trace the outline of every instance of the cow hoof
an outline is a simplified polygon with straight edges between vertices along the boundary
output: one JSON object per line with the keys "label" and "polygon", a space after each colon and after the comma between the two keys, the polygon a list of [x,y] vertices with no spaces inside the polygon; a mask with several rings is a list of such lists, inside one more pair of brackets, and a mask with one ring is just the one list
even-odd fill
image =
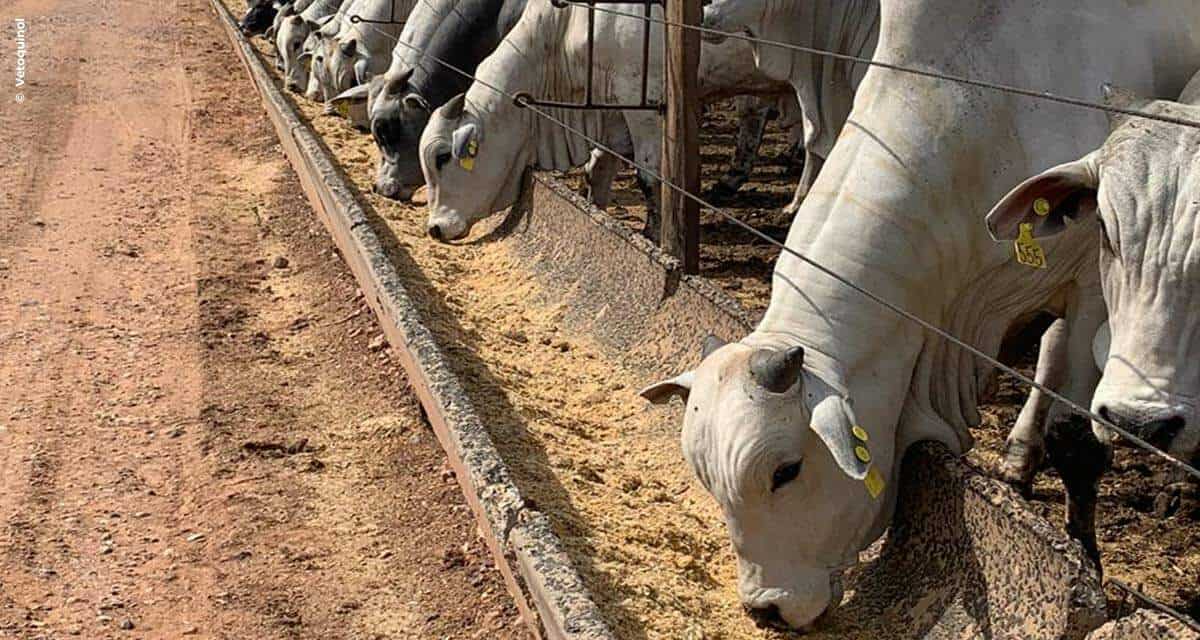
{"label": "cow hoof", "polygon": [[1044,458],[1044,450],[1016,441],[1007,443],[1005,456],[1000,468],[1001,479],[1015,488],[1026,498],[1032,495],[1033,480]]}
{"label": "cow hoof", "polygon": [[1167,519],[1179,513],[1194,513],[1200,506],[1200,487],[1195,486],[1191,483],[1186,481],[1173,483],[1163,488],[1156,496],[1153,505],[1153,516],[1159,519]]}
{"label": "cow hoof", "polygon": [[718,181],[710,188],[706,194],[707,199],[717,203],[727,202],[735,195],[740,187],[740,183],[737,187],[729,184],[723,179]]}

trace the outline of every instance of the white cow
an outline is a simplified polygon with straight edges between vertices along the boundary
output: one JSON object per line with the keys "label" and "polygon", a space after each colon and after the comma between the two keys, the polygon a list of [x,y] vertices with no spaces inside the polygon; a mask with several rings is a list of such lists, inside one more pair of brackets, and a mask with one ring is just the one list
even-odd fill
{"label": "white cow", "polygon": [[[862,57],[870,58],[878,40],[879,16],[879,0],[838,0],[834,2],[806,0],[715,0],[704,8],[704,26],[721,31],[747,32],[756,37]],[[805,159],[804,171],[792,202],[784,211],[790,214],[795,213],[814,182],[825,160],[831,151],[852,106],[855,90],[866,71],[866,65],[811,54],[770,45],[755,44],[753,48],[758,68],[769,77],[791,83],[803,108]]]}
{"label": "white cow", "polygon": [[[322,99],[327,101],[355,86],[367,83],[371,78],[387,70],[392,61],[393,49],[417,0],[353,0],[340,23],[338,31],[326,48],[325,57],[326,73],[319,77],[319,93]],[[354,21],[353,15],[373,22]],[[390,22],[394,16],[397,22]]]}
{"label": "white cow", "polygon": [[[582,101],[586,80],[587,10],[577,7],[555,8],[549,0],[530,0],[519,22],[492,55],[477,68],[476,81],[467,92],[435,112],[422,136],[420,158],[431,196],[429,230],[434,239],[449,240],[463,237],[475,222],[514,203],[525,167],[562,171],[590,160],[587,140],[514,105],[512,99],[493,90],[490,85],[512,95],[523,91],[536,98],[563,101]],[[598,102],[633,104],[640,98],[642,72],[641,45],[644,20],[597,12],[596,27],[594,98]],[[661,118],[653,111],[602,112],[549,109],[557,117],[591,137],[619,149],[627,145],[626,130],[632,137],[634,155],[639,163],[657,170],[661,143]],[[704,99],[751,92],[778,95],[782,85],[756,72],[747,43],[732,40],[718,45],[708,44],[702,48],[699,76]],[[649,100],[662,99],[662,27],[651,24]],[[593,172],[593,181],[602,185],[618,165],[611,161]],[[609,6],[622,13],[638,13],[642,5],[619,4]],[[646,227],[658,229],[652,219]],[[656,15],[662,17],[661,7],[655,7]]]}
{"label": "white cow", "polygon": [[[986,220],[994,238],[1016,241],[1026,223],[1034,238],[1055,235],[1074,225],[1100,220],[1100,272],[1109,318],[1108,330],[1102,331],[1096,345],[1097,364],[1104,371],[1091,405],[1094,412],[1189,461],[1200,446],[1200,129],[1118,114],[1110,118],[1112,133],[1100,148],[1075,161],[1054,167],[1022,183],[999,203]],[[1196,75],[1177,102],[1144,98],[1116,89],[1106,89],[1106,101],[1114,106],[1200,122],[1200,77]],[[1096,423],[1096,435],[1105,442],[1113,438],[1108,429]]]}
{"label": "white cow", "polygon": [[[676,393],[687,398],[682,437],[684,455],[724,512],[739,565],[739,593],[748,608],[797,628],[807,628],[841,601],[839,573],[886,528],[895,505],[899,461],[912,442],[935,439],[960,452],[972,445],[968,428],[978,422],[977,401],[992,368],[786,252],[776,264],[770,306],[754,332],[737,342],[711,350],[694,371],[646,389],[645,396],[659,402]],[[793,223],[787,246],[994,355],[1008,329],[1043,308],[1065,318],[1058,338],[1070,365],[1058,387],[1074,401],[1088,402],[1098,375],[1089,360],[1091,341],[1104,316],[1099,300],[1095,244],[1083,241],[1098,225],[1081,225],[1045,242],[1045,269],[1018,264],[1010,247],[996,246],[978,220],[1014,184],[1037,169],[1084,155],[1107,136],[1105,120],[1095,112],[873,67],[861,82],[848,122]],[[952,0],[882,0],[877,60],[1084,97],[1097,97],[1101,83],[1110,79],[1153,95],[1178,95],[1200,57],[1200,4],[1190,0],[1093,0],[1084,4],[1011,0],[999,11],[993,4]],[[1032,263],[1037,253],[1030,246],[1024,255]]]}
{"label": "white cow", "polygon": [[309,85],[310,75],[306,53],[312,50],[306,46],[310,41],[310,35],[327,23],[336,15],[344,0],[316,0],[300,13],[296,13],[293,7],[285,7],[279,11],[275,37],[275,42],[278,59],[283,72],[285,86],[290,90],[297,93],[304,92]]}

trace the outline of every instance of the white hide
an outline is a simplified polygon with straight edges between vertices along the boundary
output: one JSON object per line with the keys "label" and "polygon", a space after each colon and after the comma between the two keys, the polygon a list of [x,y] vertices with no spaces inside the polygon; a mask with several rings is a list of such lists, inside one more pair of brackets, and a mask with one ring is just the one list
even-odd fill
{"label": "white hide", "polygon": [[[447,119],[441,109],[434,114],[422,138],[421,157],[430,191],[430,228],[438,228],[441,239],[456,239],[466,234],[474,223],[513,204],[522,174],[527,165],[546,170],[563,170],[582,165],[589,160],[590,144],[579,136],[512,104],[512,100],[486,86],[490,84],[511,95],[521,92],[546,100],[578,102],[584,99],[586,75],[587,11],[574,6],[559,10],[547,0],[530,0],[522,17],[495,52],[478,67],[475,82],[466,95],[466,112],[459,118]],[[596,13],[594,100],[618,104],[636,104],[641,97],[643,20]],[[704,99],[740,93],[778,94],[783,88],[755,71],[747,43],[732,40],[722,44],[703,46],[699,74]],[[625,111],[625,124],[634,141],[636,160],[657,171],[661,144],[660,116],[650,111]],[[594,139],[612,144],[622,136],[617,112],[546,110]],[[460,162],[439,164],[455,129],[473,125],[480,135],[478,154],[468,171]],[[662,26],[651,24],[648,100],[662,100]],[[612,10],[635,14],[643,9],[640,5],[614,4]],[[661,7],[654,7],[654,15],[662,19]]]}
{"label": "white hide", "polygon": [[[740,592],[749,606],[775,605],[791,627],[805,628],[839,600],[820,575],[834,583],[837,570],[882,533],[895,503],[894,487],[901,455],[915,441],[932,438],[961,451],[972,443],[967,428],[979,422],[976,402],[993,371],[981,362],[787,253],[776,263],[770,307],[752,334],[711,354],[696,370],[684,417],[683,444],[687,458],[721,506],[742,564]],[[987,208],[1025,175],[1083,155],[1103,142],[1108,131],[1104,117],[1094,112],[872,67],[863,78],[846,125],[789,231],[787,246],[994,355],[1010,325],[1072,292],[1093,287],[1096,279],[1095,225],[1079,225],[1043,243],[1049,267],[1036,271],[1015,262],[1011,244],[996,245],[980,222]],[[916,65],[957,75],[1099,100],[1101,83],[1113,81],[1152,95],[1178,95],[1200,58],[1200,5],[1192,0],[1095,0],[1082,4],[1016,1],[997,12],[990,4],[953,0],[882,0],[877,60]],[[812,434],[843,428],[813,414],[812,408],[843,391],[852,399],[858,425],[868,434],[871,462],[889,486],[877,499],[837,466]],[[777,350],[797,345],[806,348],[805,377],[789,404],[762,394],[745,382],[748,355],[758,349]],[[1072,330],[1072,358],[1086,358],[1104,311],[1062,309]],[[804,459],[803,471],[785,492],[766,491],[780,460]],[[1086,403],[1092,391],[1082,383],[1068,394]],[[789,5],[775,0],[740,0],[749,4]]]}
{"label": "white hide", "polygon": [[353,0],[340,23],[339,28],[327,51],[326,63],[328,70],[320,91],[327,101],[354,86],[368,82],[370,78],[387,70],[392,62],[392,52],[406,24],[355,22],[350,17],[357,15],[367,20],[380,21],[390,21],[394,11],[397,21],[407,21],[417,0]]}
{"label": "white hide", "polygon": [[[755,37],[871,59],[878,39],[879,17],[879,0],[715,0],[704,9],[704,26],[721,31],[751,33]],[[792,84],[803,113],[804,143],[807,154],[805,172],[788,212],[794,212],[814,183],[819,169],[832,150],[852,107],[855,90],[867,71],[867,65],[769,45],[754,44],[753,49],[758,69],[768,77]]]}
{"label": "white hide", "polygon": [[[1188,461],[1200,443],[1200,131],[1185,126],[1134,117],[1113,116],[1113,132],[1099,149],[1075,162],[1056,167],[1026,181],[1003,199],[988,217],[989,227],[998,238],[1010,240],[1020,224],[1029,224],[1039,238],[1100,217],[1102,233],[1085,240],[1101,244],[1099,264],[1109,322],[1097,334],[1093,351],[1104,373],[1092,401],[1093,411]],[[1177,101],[1142,99],[1115,88],[1106,97],[1114,106],[1200,122],[1200,78],[1197,74]],[[1094,429],[1103,441],[1114,436],[1098,422]],[[1031,202],[1044,201],[1044,216],[1035,212]],[[1176,420],[1175,433],[1161,427]]]}

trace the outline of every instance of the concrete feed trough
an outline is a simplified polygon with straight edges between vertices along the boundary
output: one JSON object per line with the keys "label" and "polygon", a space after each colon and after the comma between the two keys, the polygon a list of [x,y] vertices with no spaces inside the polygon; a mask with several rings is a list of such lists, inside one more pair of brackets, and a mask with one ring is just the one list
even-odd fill
{"label": "concrete feed trough", "polygon": [[[477,371],[448,356],[463,350],[451,341],[488,329],[483,325],[455,334],[419,292],[438,283],[420,279],[454,257],[439,249],[425,256],[426,244],[406,244],[395,220],[411,225],[420,215],[397,210],[384,221],[366,201],[370,176],[358,168],[337,167],[336,155],[345,147],[361,155],[363,138],[319,141],[253,51],[218,6],[310,198],[350,264],[392,344],[397,348],[512,591],[535,632],[550,638],[673,637],[770,637],[737,612],[725,534],[712,506],[679,517],[674,510],[686,484],[674,436],[680,409],[650,409],[640,405],[619,414],[624,437],[646,441],[673,463],[637,469],[639,482],[670,481],[639,504],[638,487],[612,489],[620,478],[616,469],[576,468],[569,449],[552,453],[531,472],[496,423],[502,418],[470,377]],[[828,629],[814,638],[1082,638],[1104,620],[1104,600],[1096,572],[1060,528],[1029,512],[1013,491],[978,474],[935,445],[921,445],[905,458],[900,506],[888,539],[847,578],[847,601]],[[588,363],[630,382],[647,382],[696,363],[701,338],[711,332],[734,340],[749,330],[752,320],[728,297],[705,280],[681,275],[678,265],[603,214],[588,207],[558,180],[531,175],[522,205],[487,235],[479,252],[514,271],[516,280],[537,281],[527,307],[557,309],[551,321],[578,341],[556,366]],[[669,591],[673,582],[625,584],[620,579],[644,569],[636,564],[660,559],[619,548],[602,558],[597,529],[612,525],[613,536],[670,557],[706,599]],[[676,606],[692,618],[687,628],[655,626],[658,607]],[[588,481],[560,482],[561,499],[533,483],[571,468]],[[608,520],[594,518],[583,502],[606,490],[616,494]],[[636,529],[648,505],[660,509],[662,529]],[[566,396],[566,380],[545,378],[538,386]],[[493,356],[487,345],[468,345],[472,356]],[[453,279],[466,281],[473,275],[456,267]],[[332,131],[328,118],[311,125]],[[561,504],[579,507],[580,513],[564,513]],[[320,107],[300,107],[311,119]],[[531,340],[515,351],[539,349]],[[572,517],[589,526],[563,524]],[[704,606],[722,602],[721,612]]]}
{"label": "concrete feed trough", "polygon": [[[900,505],[881,554],[848,577],[849,593],[829,632],[812,637],[963,638],[986,637],[1041,638],[1081,638],[1105,620],[1105,601],[1096,570],[1060,528],[1030,511],[1012,489],[973,471],[940,446],[931,443],[916,447],[905,457]],[[505,242],[516,243],[533,270],[548,281],[547,290],[562,294],[568,310],[565,321],[607,343],[613,354],[646,371],[647,382],[697,363],[700,341],[711,332],[732,340],[750,331],[752,319],[729,297],[701,278],[681,275],[678,264],[554,180],[538,176],[529,205],[507,220]],[[681,420],[681,409],[674,407],[672,420]]]}

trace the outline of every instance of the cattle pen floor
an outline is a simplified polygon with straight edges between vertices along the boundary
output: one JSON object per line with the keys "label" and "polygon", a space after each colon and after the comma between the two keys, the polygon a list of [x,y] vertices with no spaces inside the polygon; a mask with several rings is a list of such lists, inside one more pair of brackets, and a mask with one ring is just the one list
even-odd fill
{"label": "cattle pen floor", "polygon": [[[677,425],[656,420],[636,395],[642,377],[612,364],[589,338],[560,330],[563,309],[540,302],[550,298],[508,247],[480,239],[483,229],[462,243],[441,246],[425,238],[425,209],[384,199],[369,191],[378,154],[370,138],[300,97],[297,105],[357,187],[365,208],[385,223],[396,265],[426,306],[424,317],[450,355],[523,490],[540,510],[552,516],[558,534],[619,638],[753,638],[781,636],[753,626],[737,603],[733,560],[717,508],[692,479],[678,452]],[[1104,505],[1099,531],[1110,575],[1144,587],[1149,593],[1196,614],[1200,559],[1194,513],[1178,513],[1162,521],[1150,517],[1145,499],[1157,466],[1127,451],[1119,452],[1116,476],[1106,481]],[[764,309],[775,251],[706,215],[703,274],[719,283],[751,310]],[[777,161],[763,162],[730,210],[781,240],[789,223],[777,210],[790,199],[791,179]],[[996,404],[987,406],[973,462],[991,468],[1020,399],[1011,384],[1001,383]],[[734,123],[727,107],[711,110],[706,120],[705,159],[728,158]],[[630,175],[621,176],[614,216],[636,226],[642,211]],[[1058,517],[1061,493],[1050,479],[1042,478],[1033,497],[1040,510]],[[773,129],[765,147],[768,158],[783,151],[783,135]],[[261,53],[271,56],[270,46],[256,38]],[[234,12],[244,7],[231,0]],[[705,177],[713,178],[711,161]]]}

